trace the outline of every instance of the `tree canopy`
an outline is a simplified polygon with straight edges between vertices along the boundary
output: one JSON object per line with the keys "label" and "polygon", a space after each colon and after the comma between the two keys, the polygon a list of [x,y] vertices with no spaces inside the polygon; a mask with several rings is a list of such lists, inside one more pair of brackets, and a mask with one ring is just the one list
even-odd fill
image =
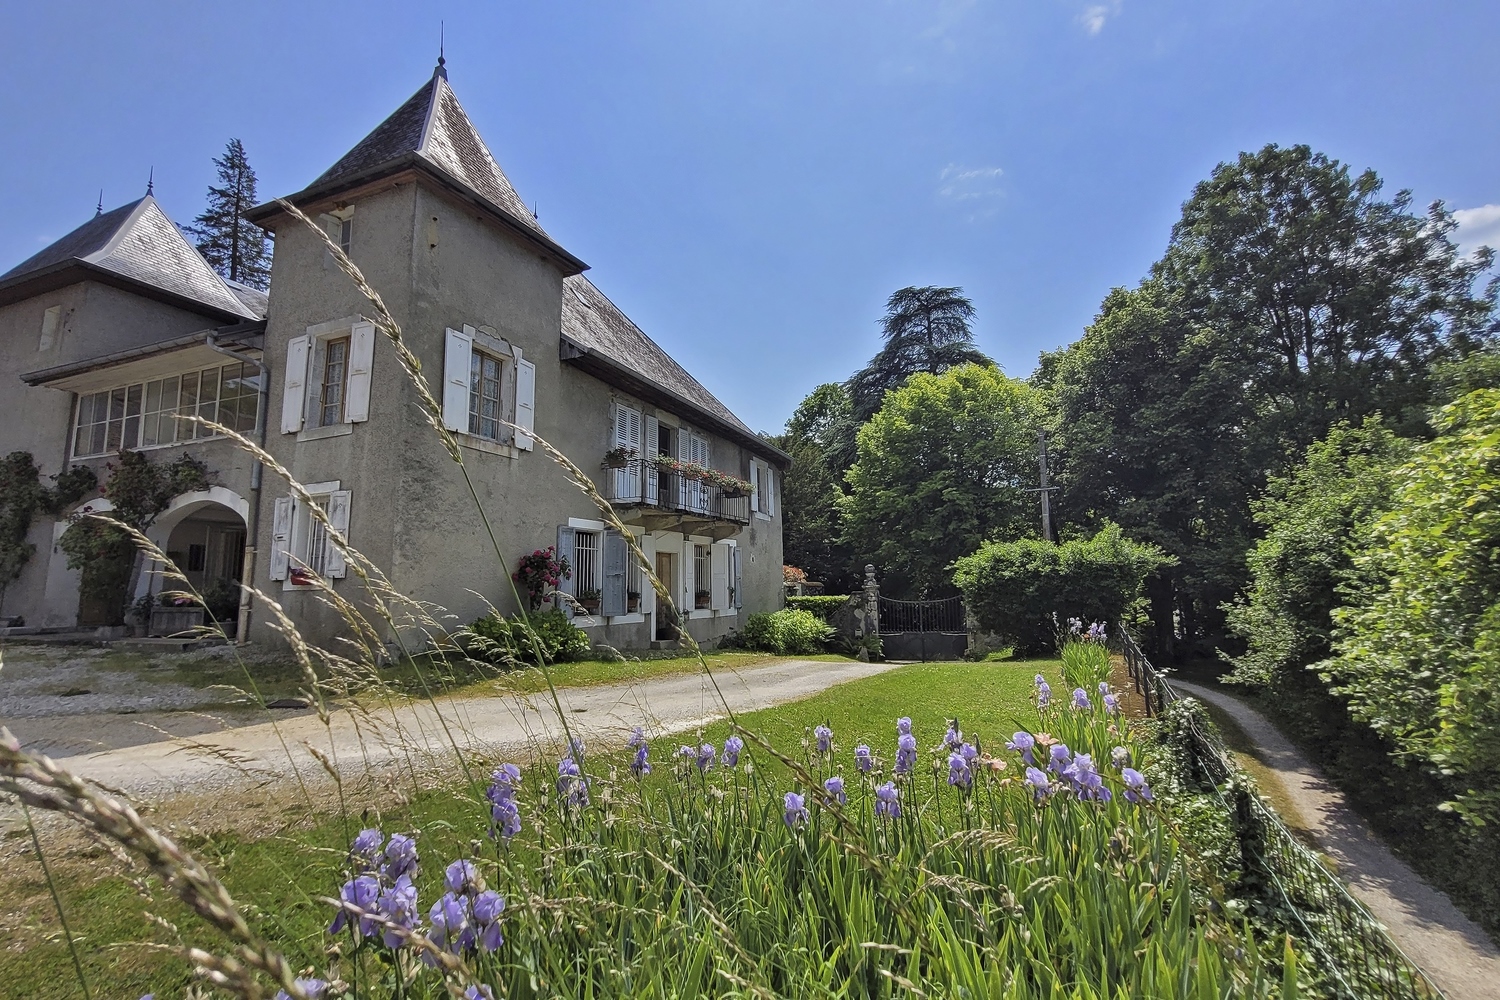
{"label": "tree canopy", "polygon": [[887,393],[899,387],[917,373],[939,374],[963,364],[993,364],[974,345],[971,323],[975,314],[974,306],[958,287],[910,286],[896,291],[888,298],[886,313],[881,322],[884,346],[865,368],[854,374],[847,383],[855,420],[861,424],[879,410]]}
{"label": "tree canopy", "polygon": [[223,156],[214,159],[221,185],[208,187],[208,207],[184,230],[194,239],[199,251],[213,268],[226,278],[259,289],[265,289],[269,285],[271,257],[269,242],[265,232],[245,218],[245,213],[257,204],[257,179],[239,139],[230,139]]}
{"label": "tree canopy", "polygon": [[919,373],[887,397],[883,406],[858,433],[858,460],[847,475],[850,491],[843,505],[845,540],[860,557],[875,562],[884,573],[884,586],[893,594],[916,597],[953,593],[951,564],[991,537],[1013,537],[1033,518],[1034,494],[1026,491],[1035,480],[1035,441],[1045,408],[1039,392],[1024,382],[1008,378],[991,365],[966,364],[939,375]]}

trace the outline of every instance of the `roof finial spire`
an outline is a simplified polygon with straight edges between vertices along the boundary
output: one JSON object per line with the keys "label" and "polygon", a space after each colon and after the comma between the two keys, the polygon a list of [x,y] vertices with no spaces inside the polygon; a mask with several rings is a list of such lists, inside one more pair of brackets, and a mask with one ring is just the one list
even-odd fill
{"label": "roof finial spire", "polygon": [[445,23],[440,20],[440,53],[434,73],[435,77],[440,76],[446,80],[447,76],[445,65]]}
{"label": "roof finial spire", "polygon": [[152,196],[154,192],[154,165],[152,165],[148,174],[148,186],[146,192],[147,196]]}
{"label": "roof finial spire", "polygon": [[98,201],[96,208],[96,218],[102,215],[102,201],[103,189],[101,188]]}

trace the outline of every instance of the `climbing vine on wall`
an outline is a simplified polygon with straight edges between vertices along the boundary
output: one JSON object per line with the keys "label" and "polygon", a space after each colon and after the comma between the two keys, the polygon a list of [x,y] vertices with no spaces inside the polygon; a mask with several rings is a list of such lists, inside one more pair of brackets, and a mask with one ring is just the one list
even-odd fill
{"label": "climbing vine on wall", "polygon": [[46,486],[30,452],[15,451],[0,460],[0,607],[2,607],[6,590],[18,577],[35,552],[35,546],[26,540],[31,524],[37,512],[54,515],[94,490],[98,480],[90,468],[78,466],[51,477],[52,486]]}
{"label": "climbing vine on wall", "polygon": [[[168,463],[154,464],[141,452],[125,451],[106,467],[110,473],[100,492],[113,506],[111,517],[143,533],[170,504],[173,498],[185,492],[205,490],[210,486],[206,465],[185,454]],[[85,596],[108,600],[123,610],[137,550],[132,537],[119,527],[91,518],[78,518],[59,540],[70,568],[81,569],[80,592]]]}

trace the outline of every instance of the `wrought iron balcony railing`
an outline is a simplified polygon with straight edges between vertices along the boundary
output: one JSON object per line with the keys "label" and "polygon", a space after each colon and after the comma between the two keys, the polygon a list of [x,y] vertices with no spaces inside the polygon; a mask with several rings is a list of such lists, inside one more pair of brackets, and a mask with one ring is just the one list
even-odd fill
{"label": "wrought iron balcony railing", "polygon": [[748,495],[732,495],[720,487],[662,467],[647,459],[633,459],[620,464],[604,466],[601,486],[606,498],[616,505],[676,516],[684,520],[698,518],[707,521],[745,525],[750,521],[750,499]]}

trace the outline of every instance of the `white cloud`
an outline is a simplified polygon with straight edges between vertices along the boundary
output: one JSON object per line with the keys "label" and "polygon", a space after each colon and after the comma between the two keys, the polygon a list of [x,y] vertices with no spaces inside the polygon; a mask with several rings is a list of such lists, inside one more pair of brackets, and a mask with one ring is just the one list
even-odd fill
{"label": "white cloud", "polygon": [[1090,5],[1078,15],[1077,21],[1090,36],[1097,36],[1103,29],[1106,23],[1110,18],[1118,15],[1122,4],[1122,0],[1111,0],[1107,3]]}
{"label": "white cloud", "polygon": [[1500,252],[1500,204],[1488,204],[1475,208],[1454,210],[1453,215],[1458,224],[1455,236],[1461,252],[1466,255],[1471,254],[1481,246],[1488,246]]}
{"label": "white cloud", "polygon": [[965,201],[1000,196],[1003,192],[998,182],[1003,175],[1001,167],[987,167],[971,168],[950,164],[940,172],[938,194],[942,197],[956,201]]}

